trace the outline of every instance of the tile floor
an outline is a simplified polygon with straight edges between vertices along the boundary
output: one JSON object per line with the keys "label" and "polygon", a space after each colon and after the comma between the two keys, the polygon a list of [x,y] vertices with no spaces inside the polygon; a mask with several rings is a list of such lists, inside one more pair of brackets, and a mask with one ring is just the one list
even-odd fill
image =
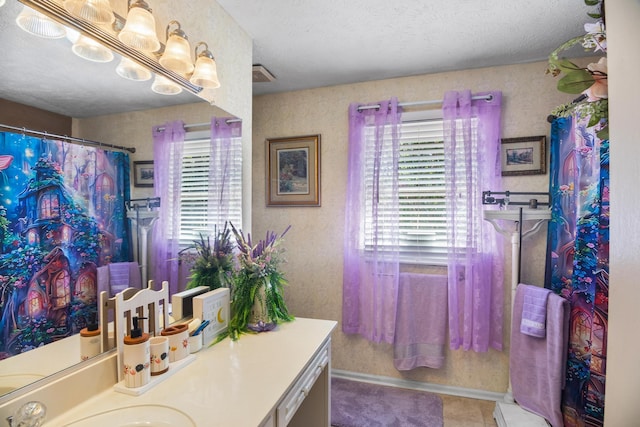
{"label": "tile floor", "polygon": [[447,395],[440,395],[443,403],[444,427],[496,427],[497,425],[493,417],[493,413],[495,406],[495,402]]}

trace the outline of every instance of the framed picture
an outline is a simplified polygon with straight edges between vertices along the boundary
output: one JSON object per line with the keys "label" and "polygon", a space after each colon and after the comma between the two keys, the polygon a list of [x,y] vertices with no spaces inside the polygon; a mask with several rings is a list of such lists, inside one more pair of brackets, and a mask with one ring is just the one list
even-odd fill
{"label": "framed picture", "polygon": [[307,136],[267,139],[266,155],[267,161],[266,169],[267,195],[267,206],[320,206],[320,134]]}
{"label": "framed picture", "polygon": [[154,187],[154,161],[133,161],[134,187]]}
{"label": "framed picture", "polygon": [[501,154],[502,176],[524,175],[546,174],[546,136],[533,136],[531,137],[507,138],[501,140]]}

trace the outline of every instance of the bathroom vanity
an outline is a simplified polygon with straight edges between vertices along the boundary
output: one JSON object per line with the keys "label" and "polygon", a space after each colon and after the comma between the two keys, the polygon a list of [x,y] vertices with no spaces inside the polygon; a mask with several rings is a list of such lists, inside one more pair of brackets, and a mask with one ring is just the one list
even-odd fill
{"label": "bathroom vanity", "polygon": [[[243,335],[235,342],[228,339],[195,353],[195,360],[139,396],[120,393],[113,388],[114,373],[107,372],[111,386],[91,396],[84,396],[86,400],[68,405],[62,396],[35,392],[28,396],[28,400],[38,400],[48,406],[51,417],[47,417],[43,427],[99,425],[101,417],[109,420],[109,426],[131,425],[145,422],[146,414],[159,413],[163,411],[180,413],[190,419],[192,425],[200,427],[226,427],[233,426],[252,427],[319,426],[326,427],[330,426],[330,396],[331,334],[336,325],[336,321],[298,318],[292,322],[279,325],[274,331]],[[73,400],[88,392],[73,384],[65,385],[62,377],[61,384]],[[101,366],[93,373],[89,372],[84,376],[98,379],[105,376],[105,366]],[[163,425],[172,425],[165,417]],[[109,366],[116,367],[112,359]]]}

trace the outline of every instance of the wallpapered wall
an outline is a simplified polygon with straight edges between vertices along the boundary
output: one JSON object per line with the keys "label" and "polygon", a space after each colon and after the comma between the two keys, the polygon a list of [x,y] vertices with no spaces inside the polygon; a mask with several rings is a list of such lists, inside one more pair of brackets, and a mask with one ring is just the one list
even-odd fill
{"label": "wallpapered wall", "polygon": [[[508,138],[550,134],[546,117],[555,106],[572,101],[570,95],[560,93],[555,89],[556,79],[546,74],[546,61],[528,64],[488,68],[402,78],[254,97],[253,113],[253,179],[252,214],[254,235],[263,235],[266,230],[281,231],[291,223],[292,227],[285,239],[288,263],[284,267],[291,285],[285,290],[290,311],[298,317],[318,317],[341,321],[343,234],[345,195],[347,174],[348,106],[350,102],[374,102],[396,95],[400,102],[441,99],[446,90],[470,89],[474,92],[500,89],[503,93],[502,137]],[[394,369],[392,347],[384,344],[373,344],[354,336],[347,336],[338,329],[334,335],[333,368],[338,369],[495,392],[506,392],[508,377],[508,337],[505,336],[505,351],[480,354],[460,351],[447,351],[445,367],[438,370],[421,368],[403,374]],[[321,134],[321,207],[265,207],[265,138]],[[522,282],[543,285],[546,238],[546,228],[523,242]],[[512,191],[548,191],[548,174],[504,178],[504,189]],[[511,275],[510,242],[505,238],[505,323],[510,321],[509,295]]]}

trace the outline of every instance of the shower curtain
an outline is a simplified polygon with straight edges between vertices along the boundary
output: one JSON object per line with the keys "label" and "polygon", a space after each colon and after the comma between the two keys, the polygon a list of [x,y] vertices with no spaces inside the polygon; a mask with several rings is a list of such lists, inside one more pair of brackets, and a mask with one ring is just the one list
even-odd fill
{"label": "shower curtain", "polygon": [[10,357],[79,332],[87,323],[97,321],[97,267],[112,262],[131,261],[130,234],[124,201],[129,199],[129,157],[126,153],[106,151],[98,148],[76,145],[57,140],[42,139],[19,134],[1,132],[0,137],[0,308],[0,359]]}
{"label": "shower curtain", "polygon": [[570,116],[558,118],[552,123],[550,155],[551,162],[550,190],[552,205],[552,217],[548,229],[548,244],[549,250],[546,286],[569,301],[571,310],[566,378],[562,404],[565,426],[602,426],[604,417],[604,401],[608,312],[609,194],[609,141],[599,139],[596,133],[602,123],[593,123],[588,110],[577,107]]}

